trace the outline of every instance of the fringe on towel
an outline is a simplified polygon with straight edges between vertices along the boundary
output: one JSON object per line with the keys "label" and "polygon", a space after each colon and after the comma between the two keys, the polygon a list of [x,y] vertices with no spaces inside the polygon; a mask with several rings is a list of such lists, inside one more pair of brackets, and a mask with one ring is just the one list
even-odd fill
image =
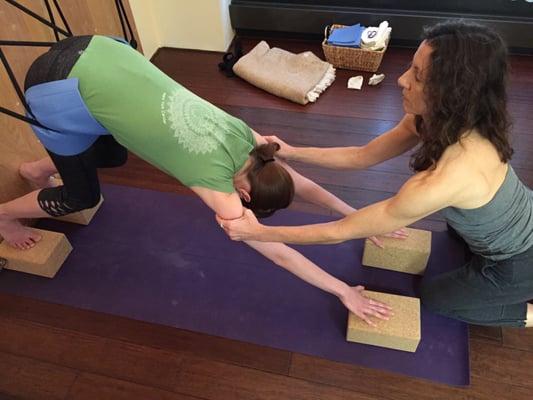
{"label": "fringe on towel", "polygon": [[311,91],[306,94],[306,98],[311,102],[315,102],[323,91],[325,91],[334,81],[336,76],[335,74],[336,70],[331,64],[321,80]]}

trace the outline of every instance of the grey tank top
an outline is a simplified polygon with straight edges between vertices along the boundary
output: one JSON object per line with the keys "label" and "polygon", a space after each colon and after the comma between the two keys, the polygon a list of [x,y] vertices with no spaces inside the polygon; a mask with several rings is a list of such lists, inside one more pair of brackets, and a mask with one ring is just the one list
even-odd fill
{"label": "grey tank top", "polygon": [[504,181],[490,202],[481,207],[474,209],[463,209],[452,207],[445,208],[441,211],[450,226],[456,230],[464,239],[474,253],[495,261],[509,258],[525,251],[533,245],[533,192],[521,182],[510,164]]}

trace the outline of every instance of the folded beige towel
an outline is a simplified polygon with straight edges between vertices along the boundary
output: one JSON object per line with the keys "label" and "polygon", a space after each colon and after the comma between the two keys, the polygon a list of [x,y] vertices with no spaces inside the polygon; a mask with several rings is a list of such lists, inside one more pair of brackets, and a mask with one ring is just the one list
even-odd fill
{"label": "folded beige towel", "polygon": [[315,101],[324,90],[331,85],[335,78],[335,70],[332,65],[321,60],[310,51],[298,54],[294,54],[278,48],[270,48],[266,41],[261,41],[247,54],[240,59],[233,67],[235,74],[252,84],[268,92],[303,105]]}

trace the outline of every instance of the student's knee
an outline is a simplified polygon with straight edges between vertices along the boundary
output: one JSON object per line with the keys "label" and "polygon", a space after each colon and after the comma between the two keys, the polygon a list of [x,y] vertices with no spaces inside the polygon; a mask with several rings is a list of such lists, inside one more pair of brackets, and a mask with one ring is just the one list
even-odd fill
{"label": "student's knee", "polygon": [[127,149],[123,148],[120,148],[122,149],[116,151],[116,156],[113,163],[112,167],[119,167],[124,165],[127,161],[128,157],[128,153]]}
{"label": "student's knee", "polygon": [[63,187],[57,187],[53,188],[46,188],[41,190],[38,195],[38,202],[41,209],[51,216],[58,217],[70,214],[76,212],[95,207],[100,202],[100,191],[96,191],[88,193],[83,196],[69,196]]}
{"label": "student's knee", "polygon": [[127,161],[128,157],[128,153],[127,149],[119,145],[121,147],[116,147],[112,149],[108,150],[107,154],[99,159],[97,164],[99,168],[113,168],[123,166]]}
{"label": "student's knee", "polygon": [[97,168],[109,168],[120,167],[126,163],[128,156],[128,152],[126,148],[120,144],[110,135],[102,135],[93,145],[93,151],[96,162]]}

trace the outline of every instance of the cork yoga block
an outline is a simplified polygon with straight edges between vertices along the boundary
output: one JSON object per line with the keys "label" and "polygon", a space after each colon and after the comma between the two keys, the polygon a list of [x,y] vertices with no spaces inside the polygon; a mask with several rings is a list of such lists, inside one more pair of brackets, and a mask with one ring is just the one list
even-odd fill
{"label": "cork yoga block", "polygon": [[373,321],[377,323],[377,327],[370,326],[351,312],[349,314],[347,330],[347,341],[371,345],[398,350],[409,352],[415,352],[421,339],[420,300],[417,298],[402,296],[370,291],[364,291],[365,296],[381,302],[385,303],[393,308],[394,315],[388,320],[381,320],[375,317],[371,317]]}
{"label": "cork yoga block", "polygon": [[0,261],[4,264],[2,268],[18,271],[50,278],[54,277],[73,248],[64,234],[55,232],[33,229],[42,235],[42,239],[32,248],[28,250],[21,250],[13,248],[4,241],[0,245]]}
{"label": "cork yoga block", "polygon": [[95,207],[66,215],[61,217],[53,217],[53,219],[65,222],[73,223],[83,225],[88,225],[91,221],[103,202],[103,197],[101,197],[99,203]]}
{"label": "cork yoga block", "polygon": [[365,242],[362,265],[392,270],[412,274],[423,275],[426,268],[431,250],[431,231],[406,228],[410,236],[405,239],[397,239],[384,237],[380,237],[385,248],[380,248],[374,244],[368,239]]}

